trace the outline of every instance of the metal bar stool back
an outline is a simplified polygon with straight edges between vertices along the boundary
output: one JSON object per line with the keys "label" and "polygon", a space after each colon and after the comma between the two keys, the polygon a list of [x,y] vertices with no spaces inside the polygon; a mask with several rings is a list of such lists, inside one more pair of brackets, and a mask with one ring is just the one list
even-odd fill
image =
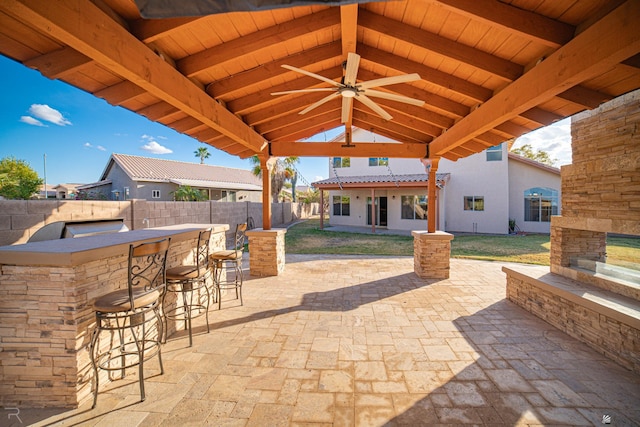
{"label": "metal bar stool back", "polygon": [[[93,407],[96,407],[99,384],[99,368],[109,372],[120,371],[123,379],[126,368],[138,366],[138,372],[141,401],[145,400],[143,363],[157,355],[160,367],[160,374],[164,374],[160,347],[164,325],[159,311],[166,287],[166,260],[171,238],[129,246],[127,277],[127,287],[107,294],[96,299],[93,305],[96,315],[96,325],[90,343],[90,354],[94,377],[94,392]],[[101,342],[101,335],[108,335],[107,343]],[[101,333],[108,330],[108,334]]]}
{"label": "metal bar stool back", "polygon": [[171,268],[167,270],[167,292],[176,294],[176,305],[164,311],[165,323],[169,319],[183,319],[189,335],[189,346],[192,346],[192,319],[205,315],[207,330],[207,334],[210,330],[208,316],[210,292],[206,282],[210,275],[209,262],[210,239],[213,230],[209,228],[200,232],[194,254],[195,263]]}
{"label": "metal bar stool back", "polygon": [[[242,296],[243,273],[242,266],[242,258],[244,250],[246,236],[247,224],[243,223],[236,226],[234,238],[234,247],[228,250],[218,251],[211,254],[210,259],[214,269],[214,283],[216,295],[218,302],[218,308],[221,309],[222,290],[229,289],[235,289],[236,297],[240,301],[240,305],[243,305]],[[223,281],[223,272],[224,270],[225,276]]]}

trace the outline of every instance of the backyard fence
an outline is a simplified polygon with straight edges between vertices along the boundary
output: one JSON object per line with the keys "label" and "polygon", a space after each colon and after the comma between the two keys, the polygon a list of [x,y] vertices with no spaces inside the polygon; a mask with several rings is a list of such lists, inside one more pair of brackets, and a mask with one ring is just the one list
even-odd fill
{"label": "backyard fence", "polygon": [[[93,220],[102,219],[123,218],[126,225],[130,230],[152,227],[156,227],[190,223],[217,223],[229,224],[231,234],[235,229],[236,224],[247,222],[258,228],[262,228],[262,203],[248,202],[224,202],[208,201],[200,202],[158,201],[134,200],[125,201],[65,200],[0,200],[0,246],[26,243],[33,234],[45,225],[59,221]],[[287,203],[272,203],[272,226],[276,227],[319,214],[319,203],[306,204],[285,202]]]}

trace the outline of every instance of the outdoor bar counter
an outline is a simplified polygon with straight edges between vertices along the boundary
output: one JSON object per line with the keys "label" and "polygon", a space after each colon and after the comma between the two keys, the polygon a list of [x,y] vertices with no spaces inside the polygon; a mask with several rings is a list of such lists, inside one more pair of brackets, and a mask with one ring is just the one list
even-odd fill
{"label": "outdoor bar counter", "polygon": [[[91,364],[87,348],[96,318],[91,304],[97,297],[126,286],[129,245],[170,237],[171,241],[167,261],[167,268],[193,261],[193,251],[196,245],[199,231],[212,227],[211,250],[224,249],[227,224],[183,224],[84,237],[45,241],[0,247],[0,407],[76,407],[91,396]],[[175,330],[176,324],[168,324],[169,335]]]}

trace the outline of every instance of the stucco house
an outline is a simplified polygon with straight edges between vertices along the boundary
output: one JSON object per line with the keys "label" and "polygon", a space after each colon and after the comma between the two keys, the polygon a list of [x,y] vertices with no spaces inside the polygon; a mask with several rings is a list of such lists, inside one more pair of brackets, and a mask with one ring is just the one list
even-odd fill
{"label": "stucco house", "polygon": [[205,199],[225,202],[248,201],[261,202],[262,185],[260,179],[247,170],[201,164],[113,153],[110,158],[98,182],[84,185],[76,188],[91,197],[112,200],[142,199],[152,201],[170,201],[174,199],[173,193],[181,186],[189,186],[200,191],[205,195]]}
{"label": "stucco house", "polygon": [[[516,229],[524,232],[549,233],[551,216],[560,214],[560,170],[508,152],[509,143],[503,143],[476,154],[456,161],[441,159],[437,172],[437,228],[444,231],[501,234],[510,233],[510,220],[515,220]],[[324,192],[329,190],[330,225],[368,226],[407,231],[426,228],[427,215],[427,186],[428,176],[424,166],[418,159],[334,157],[330,159],[329,178],[312,184]],[[352,139],[359,141],[394,142],[358,128]],[[371,210],[371,201],[375,199],[375,212]]]}

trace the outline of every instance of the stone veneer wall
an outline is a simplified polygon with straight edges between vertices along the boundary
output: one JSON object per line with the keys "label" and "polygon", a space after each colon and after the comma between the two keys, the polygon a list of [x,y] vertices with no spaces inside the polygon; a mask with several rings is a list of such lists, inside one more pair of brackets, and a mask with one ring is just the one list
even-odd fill
{"label": "stone veneer wall", "polygon": [[277,229],[265,230],[259,229],[246,232],[248,238],[250,254],[249,260],[250,266],[250,274],[254,276],[276,276],[285,270],[285,237],[286,229]]}
{"label": "stone veneer wall", "polygon": [[[126,275],[128,256],[124,254],[73,266],[63,267],[2,265],[0,279],[0,406],[31,407],[76,407],[91,397],[92,373],[89,353],[87,349],[95,323],[95,315],[91,305],[95,298],[122,287],[128,282]],[[172,241],[167,260],[167,268],[193,262],[193,249],[197,243],[196,237],[179,241]],[[224,233],[213,233],[211,243],[211,251],[224,248]],[[170,321],[168,327],[169,335],[177,329],[183,328],[182,322]],[[109,382],[106,371],[99,371],[101,388]],[[170,306],[175,303],[175,295],[169,294],[166,303]],[[157,358],[149,363],[151,369],[157,369]]]}
{"label": "stone veneer wall", "polygon": [[449,278],[450,272],[450,253],[451,241],[454,236],[448,233],[440,231],[433,233],[429,233],[425,231],[413,231],[412,234],[414,238],[414,271],[420,278],[441,279],[445,279]]}
{"label": "stone veneer wall", "polygon": [[[262,204],[250,202],[177,202],[163,201],[155,202],[143,200],[113,201],[47,200],[0,200],[0,246],[26,243],[35,232],[47,224],[59,221],[123,218],[128,228],[132,230],[148,227],[157,227],[190,223],[229,224],[231,230],[227,234],[227,243],[231,245],[236,224],[246,222],[250,216],[254,222],[254,227],[258,228],[262,226]],[[285,203],[272,203],[272,224],[275,226],[306,218],[319,213],[319,204]]]}

